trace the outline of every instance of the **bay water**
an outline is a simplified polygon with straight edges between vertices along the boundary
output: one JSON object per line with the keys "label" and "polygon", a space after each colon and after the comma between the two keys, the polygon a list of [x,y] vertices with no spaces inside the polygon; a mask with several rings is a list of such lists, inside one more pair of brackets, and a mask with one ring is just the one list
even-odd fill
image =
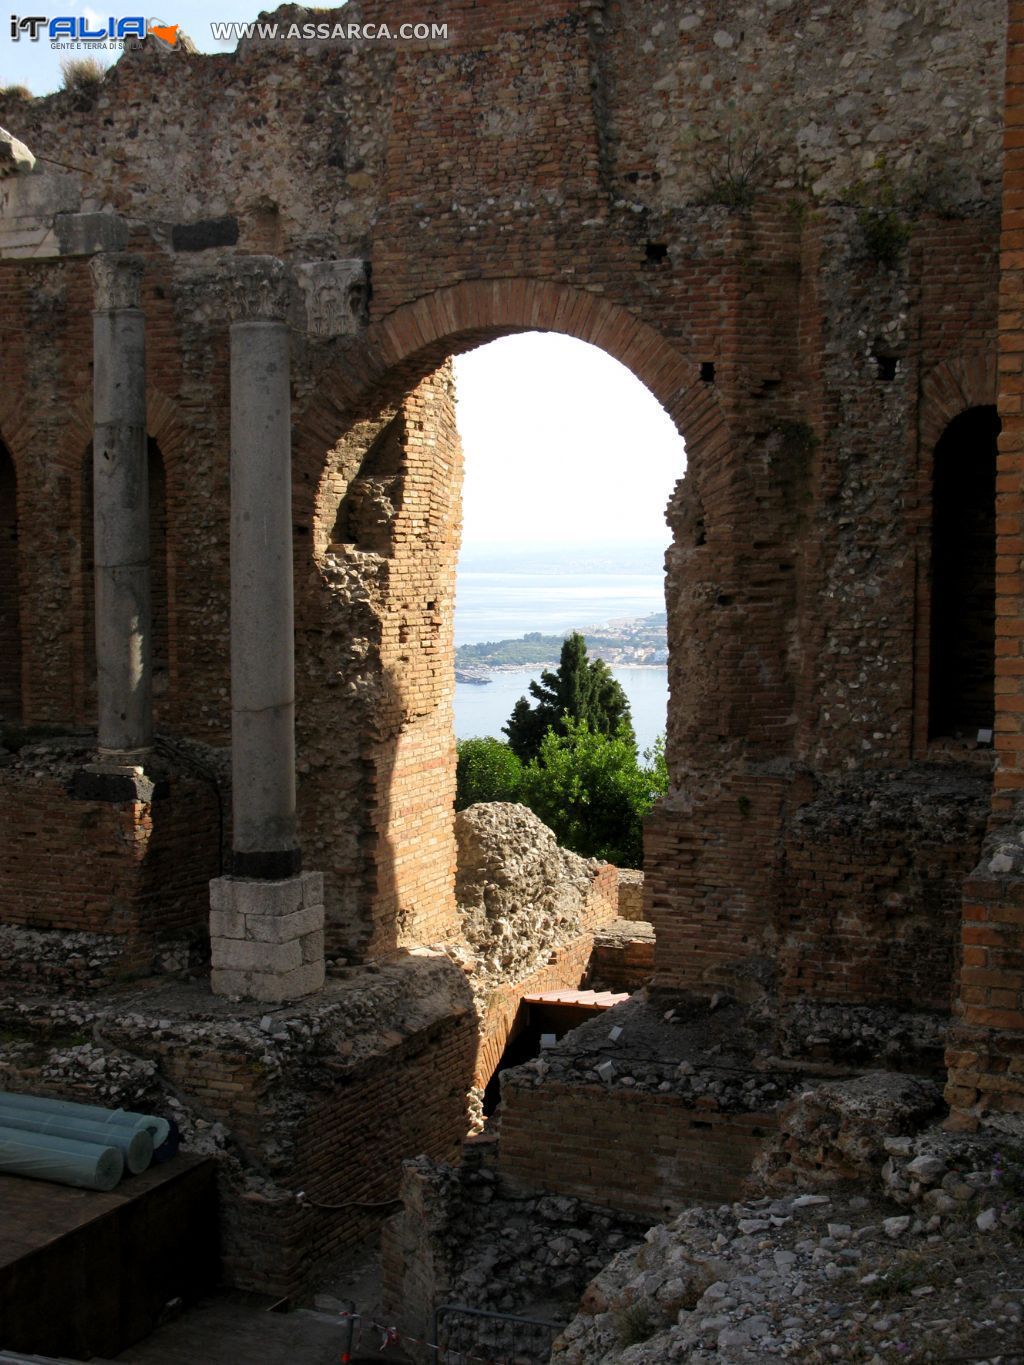
{"label": "bay water", "polygon": [[[472,568],[460,563],[457,588],[455,626],[456,645],[520,638],[530,632],[561,635],[572,631],[645,616],[664,610],[664,581],[660,566],[660,549],[648,556],[609,556],[605,562],[577,551],[550,555],[540,564],[536,555],[519,570],[509,568],[501,557],[471,560]],[[518,698],[528,694],[529,680],[539,677],[542,665],[490,671],[488,684],[455,683],[455,728],[457,739],[490,735],[504,740],[501,730]],[[656,736],[664,733],[667,707],[667,669],[663,667],[613,667],[613,672],[628,695],[640,751],[650,746]]]}

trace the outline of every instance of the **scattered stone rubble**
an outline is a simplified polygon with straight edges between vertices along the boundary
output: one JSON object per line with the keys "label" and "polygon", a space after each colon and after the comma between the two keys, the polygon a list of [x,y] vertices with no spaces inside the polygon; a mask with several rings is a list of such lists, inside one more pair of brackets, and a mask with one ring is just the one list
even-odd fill
{"label": "scattered stone rubble", "polygon": [[542,1085],[546,1078],[678,1094],[707,1109],[758,1111],[773,1108],[798,1082],[792,1073],[771,1068],[773,1050],[770,1029],[751,1012],[728,997],[720,997],[709,1015],[706,1002],[680,993],[640,992],[618,1006],[613,1016],[599,1015],[583,1024],[561,1040],[559,1047],[517,1069],[517,1076],[533,1076],[534,1085]]}
{"label": "scattered stone rubble", "polygon": [[890,1006],[838,1005],[807,1000],[775,1013],[776,1045],[780,1057],[855,1065],[868,1064],[894,1071],[944,1075],[944,1053],[949,1022],[948,1016],[927,1012],[909,1012]]}
{"label": "scattered stone rubble", "polygon": [[462,1167],[451,1167],[420,1159],[405,1163],[404,1179],[419,1183],[430,1210],[433,1264],[445,1266],[444,1283],[439,1286],[447,1301],[502,1312],[524,1314],[559,1322],[572,1312],[587,1281],[618,1251],[634,1243],[644,1230],[647,1220],[588,1204],[576,1198],[515,1191],[496,1172],[470,1156]]}
{"label": "scattered stone rubble", "polygon": [[792,1187],[813,1189],[859,1178],[871,1178],[884,1158],[886,1134],[917,1132],[944,1112],[940,1081],[876,1071],[857,1077],[800,1087],[799,1093],[780,1110],[777,1136],[755,1164],[754,1179],[769,1189]]}
{"label": "scattered stone rubble", "polygon": [[1017,1359],[1024,1332],[1024,1147],[993,1137],[966,1140],[933,1129],[918,1137],[896,1136],[882,1142],[889,1154],[881,1179],[841,1192],[767,1196],[713,1209],[695,1208],[647,1232],[643,1244],[618,1254],[584,1292],[579,1312],[556,1344],[552,1365],[660,1365],[664,1362],[738,1362],[789,1359],[801,1361],[930,1362],[955,1359],[996,1362]]}

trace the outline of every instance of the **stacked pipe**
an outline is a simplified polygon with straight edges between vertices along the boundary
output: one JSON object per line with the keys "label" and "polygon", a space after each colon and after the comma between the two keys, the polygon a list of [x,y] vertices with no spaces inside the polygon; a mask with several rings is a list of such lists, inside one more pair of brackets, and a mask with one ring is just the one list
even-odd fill
{"label": "stacked pipe", "polygon": [[169,1122],[156,1116],[0,1091],[0,1173],[11,1173],[94,1190],[110,1191],[117,1185],[125,1169],[136,1175],[148,1168],[156,1149],[169,1138]]}

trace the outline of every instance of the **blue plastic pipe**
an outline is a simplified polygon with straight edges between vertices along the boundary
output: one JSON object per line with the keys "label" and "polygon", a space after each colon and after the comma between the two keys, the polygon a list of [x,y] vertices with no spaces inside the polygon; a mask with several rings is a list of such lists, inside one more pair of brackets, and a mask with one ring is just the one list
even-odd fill
{"label": "blue plastic pipe", "polygon": [[124,1169],[124,1160],[119,1148],[0,1126],[0,1173],[14,1174],[93,1190],[110,1191],[118,1184]]}
{"label": "blue plastic pipe", "polygon": [[152,1134],[154,1148],[159,1147],[167,1138],[169,1131],[168,1121],[162,1118],[123,1110],[112,1110],[97,1106],[86,1105],[71,1101],[59,1100],[17,1093],[0,1091],[0,1124],[5,1112],[12,1110],[32,1110],[104,1124],[112,1124],[135,1131],[143,1127]]}
{"label": "blue plastic pipe", "polygon": [[4,1106],[0,1121],[4,1127],[21,1131],[47,1134],[76,1141],[116,1147],[122,1154],[127,1170],[134,1175],[146,1170],[152,1162],[154,1148],[152,1134],[146,1127],[135,1130],[113,1124],[102,1124],[91,1121],[50,1114],[44,1111],[16,1109]]}

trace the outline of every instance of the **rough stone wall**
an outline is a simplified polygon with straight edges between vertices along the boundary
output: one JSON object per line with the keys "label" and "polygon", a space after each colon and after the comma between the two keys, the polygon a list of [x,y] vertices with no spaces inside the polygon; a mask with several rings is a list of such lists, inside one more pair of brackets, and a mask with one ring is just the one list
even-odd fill
{"label": "rough stone wall", "polygon": [[456,814],[457,872],[455,890],[460,926],[459,936],[448,945],[449,954],[462,966],[475,999],[479,1033],[473,1088],[481,1093],[492,1077],[518,1024],[523,997],[536,992],[586,986],[597,936],[616,917],[619,870],[559,848],[552,832],[526,807],[509,803],[479,803]]}
{"label": "rough stone wall", "polygon": [[818,997],[835,1001],[891,1003],[913,1001],[917,1009],[951,1009],[957,982],[962,882],[972,868],[989,811],[988,774],[939,769],[888,774],[885,780],[849,779],[825,783],[794,813],[785,848],[776,942],[771,957],[778,972],[780,993],[787,998]]}
{"label": "rough stone wall", "polygon": [[[402,1210],[384,1225],[382,1240],[383,1303],[389,1319],[398,1325],[408,1350],[411,1337],[429,1341],[434,1309],[441,1304],[468,1304],[497,1312],[537,1316],[543,1321],[565,1321],[572,1314],[587,1280],[614,1252],[642,1235],[647,1221],[570,1197],[512,1190],[497,1168],[497,1145],[492,1138],[475,1138],[465,1143],[460,1164],[455,1169],[423,1160],[406,1162],[402,1173]],[[499,1355],[510,1345],[501,1324],[493,1337],[487,1331],[496,1325],[478,1321],[467,1325],[473,1337],[458,1343],[468,1354]],[[517,1354],[534,1359],[547,1355],[548,1339],[531,1340],[527,1331],[517,1333]],[[427,1359],[430,1352],[413,1347],[413,1360]],[[454,1352],[456,1344],[449,1335],[447,1348]],[[458,1319],[446,1323],[450,1333]]]}
{"label": "rough stone wall", "polygon": [[620,918],[635,921],[646,919],[644,911],[644,877],[641,871],[619,868],[618,873],[618,913]]}
{"label": "rough stone wall", "polygon": [[326,470],[298,469],[302,505],[312,504],[312,564],[308,537],[296,537],[299,804],[308,864],[326,872],[329,951],[345,957],[372,955],[417,943],[445,941],[455,931],[453,805],[456,763],[452,741],[454,581],[460,529],[461,461],[450,367],[445,366],[422,381],[398,408],[351,429],[329,450]]}
{"label": "rough stone wall", "polygon": [[604,927],[595,937],[590,963],[591,983],[594,989],[631,993],[648,984],[654,975],[655,941],[652,927],[644,921],[617,920]]}

